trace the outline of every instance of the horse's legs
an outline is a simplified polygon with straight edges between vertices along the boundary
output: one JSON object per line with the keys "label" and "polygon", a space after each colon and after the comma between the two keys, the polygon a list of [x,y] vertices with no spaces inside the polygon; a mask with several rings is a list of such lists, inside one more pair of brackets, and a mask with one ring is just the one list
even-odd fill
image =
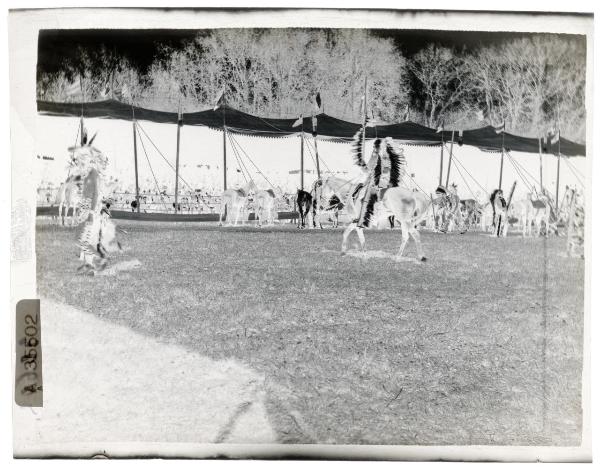
{"label": "horse's legs", "polygon": [[[351,222],[345,229],[343,234],[342,249],[341,251],[342,255],[346,253],[347,247],[347,241],[349,236],[353,230],[357,229],[357,223],[353,222]],[[363,234],[363,238],[364,240],[364,236]]]}
{"label": "horse's legs", "polygon": [[419,260],[424,261],[426,260],[422,246],[421,241],[420,234],[417,228],[413,226],[413,227],[410,228],[409,232],[412,237],[414,240],[416,245],[417,253]]}
{"label": "horse's legs", "polygon": [[361,251],[364,251],[365,249],[365,242],[364,229],[362,228],[358,228],[357,226],[356,231],[359,239]]}
{"label": "horse's legs", "polygon": [[75,226],[76,214],[76,205],[72,204],[70,208],[71,208],[71,215],[70,222],[70,226]]}
{"label": "horse's legs", "polygon": [[398,251],[397,256],[398,258],[402,257],[405,248],[409,240],[409,236],[410,227],[408,223],[409,222],[403,221],[401,222],[402,238],[402,242]]}
{"label": "horse's legs", "polygon": [[242,209],[242,205],[240,203],[236,208],[234,223],[234,226],[237,226],[241,213]]}
{"label": "horse's legs", "polygon": [[508,230],[509,226],[508,219],[508,214],[509,213],[505,212],[504,221],[505,219],[503,226],[502,235],[503,237],[507,237]]}

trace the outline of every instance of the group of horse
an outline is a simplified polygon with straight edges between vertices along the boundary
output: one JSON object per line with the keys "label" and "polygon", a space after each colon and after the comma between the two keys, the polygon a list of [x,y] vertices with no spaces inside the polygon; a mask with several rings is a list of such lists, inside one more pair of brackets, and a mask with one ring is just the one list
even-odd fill
{"label": "group of horse", "polygon": [[[446,233],[455,231],[461,233],[476,228],[497,237],[506,237],[509,227],[519,230],[523,237],[544,236],[559,232],[559,227],[565,227],[562,233],[575,232],[582,234],[582,222],[574,230],[569,222],[575,214],[583,218],[583,193],[575,188],[567,188],[561,208],[557,213],[552,199],[546,190],[529,193],[517,201],[507,201],[503,191],[499,189],[494,190],[485,203],[475,199],[462,199],[458,196],[456,184],[452,184],[447,188],[440,186],[430,195],[403,187],[391,187],[383,191],[375,210],[373,226],[387,226],[392,229],[399,225],[402,230],[402,241],[398,254],[402,255],[410,236],[415,240],[419,258],[424,260],[418,229],[424,226],[435,232]],[[346,252],[349,235],[356,230],[362,249],[365,243],[363,230],[356,223],[366,192],[365,181],[348,180],[333,176],[315,180],[309,190],[297,189],[295,208],[298,215],[297,228],[323,228],[325,219],[331,222],[333,228],[337,228],[342,212],[350,220],[343,234],[342,252]],[[251,182],[240,189],[232,189],[225,192],[222,200],[220,220],[226,211],[231,214],[230,224],[237,225],[249,199],[254,200],[256,219],[259,225],[268,212],[267,223],[274,224],[274,209],[278,195],[271,191],[256,191],[256,186]]]}
{"label": "group of horse", "polygon": [[[455,183],[448,187],[440,186],[431,194],[404,186],[402,179],[406,172],[406,161],[401,150],[395,148],[392,138],[376,140],[369,167],[361,155],[353,157],[364,172],[364,177],[349,180],[333,176],[317,179],[308,190],[298,189],[295,200],[295,210],[298,215],[298,228],[304,229],[308,226],[323,228],[323,218],[329,218],[334,228],[338,226],[341,212],[346,215],[348,222],[343,232],[341,250],[343,255],[347,250],[348,240],[352,232],[356,231],[362,250],[365,245],[364,228],[386,224],[391,228],[401,226],[402,240],[397,256],[402,256],[410,237],[415,241],[418,259],[426,260],[421,244],[419,230],[423,225],[434,231],[445,233],[456,231],[463,233],[476,226],[496,237],[506,237],[509,225],[519,223],[523,237],[548,235],[552,232],[558,234],[558,228],[562,223],[570,237],[569,253],[583,243],[576,240],[583,238],[583,193],[573,188],[567,188],[565,198],[558,211],[546,190],[530,193],[523,199],[512,201],[512,191],[507,201],[501,188],[494,190],[485,202],[474,199],[460,199]],[[220,200],[219,224],[236,225],[247,218],[247,212],[252,204],[258,227],[275,223],[277,203],[284,195],[280,188],[259,189],[251,179],[243,187],[225,190]],[[81,207],[85,205],[85,187],[90,175],[82,170],[72,172],[60,187],[58,195],[59,211],[58,219],[64,226],[69,210],[72,210],[71,225],[81,223]],[[94,153],[93,147],[83,145],[72,150],[71,168],[82,168],[81,159]],[[391,162],[391,174],[389,168],[384,185],[379,184],[384,161]],[[375,172],[378,184],[373,185]]]}

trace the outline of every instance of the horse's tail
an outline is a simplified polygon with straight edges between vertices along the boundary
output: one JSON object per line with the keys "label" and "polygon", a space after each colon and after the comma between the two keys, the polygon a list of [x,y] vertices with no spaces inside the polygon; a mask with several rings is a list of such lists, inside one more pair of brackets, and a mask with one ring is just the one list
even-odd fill
{"label": "horse's tail", "polygon": [[227,203],[225,197],[222,197],[220,206],[219,219],[219,223],[223,223],[222,222],[223,215],[225,215],[225,220],[227,216]]}

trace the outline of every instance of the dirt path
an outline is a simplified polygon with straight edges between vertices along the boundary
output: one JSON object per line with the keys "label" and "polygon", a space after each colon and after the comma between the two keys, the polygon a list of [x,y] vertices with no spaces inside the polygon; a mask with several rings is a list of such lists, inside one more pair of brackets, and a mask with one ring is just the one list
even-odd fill
{"label": "dirt path", "polygon": [[[39,409],[15,408],[15,455],[60,454],[76,451],[77,444],[94,454],[92,442],[99,442],[96,453],[111,447],[110,442],[245,443],[266,443],[275,441],[275,435],[267,418],[262,387],[264,379],[250,369],[231,360],[216,361],[178,346],[166,344],[122,326],[114,325],[66,305],[42,298],[41,307],[44,389],[44,407]],[[122,450],[127,453],[127,444]]]}

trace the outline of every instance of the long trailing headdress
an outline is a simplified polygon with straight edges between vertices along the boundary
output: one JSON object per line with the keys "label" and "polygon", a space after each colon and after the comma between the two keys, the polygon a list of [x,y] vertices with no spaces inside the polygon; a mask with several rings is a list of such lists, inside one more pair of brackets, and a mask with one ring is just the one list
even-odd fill
{"label": "long trailing headdress", "polygon": [[385,140],[385,151],[387,151],[391,164],[390,178],[389,187],[398,187],[400,184],[406,173],[406,160],[403,149],[395,146],[391,137],[387,137]]}
{"label": "long trailing headdress", "polygon": [[[376,184],[380,186],[391,187],[398,187],[406,174],[406,159],[404,155],[403,149],[399,148],[395,146],[391,137],[387,137],[382,141],[380,138],[375,140],[374,145],[373,154],[378,156],[378,160],[374,172],[374,179]],[[383,171],[383,160],[389,161],[389,172]],[[384,176],[387,180],[381,181],[382,172],[384,172]]]}
{"label": "long trailing headdress", "polygon": [[364,133],[364,129],[362,126],[356,133],[353,138],[351,145],[351,154],[353,159],[353,163],[365,171],[367,171],[367,166],[364,158],[362,144]]}

